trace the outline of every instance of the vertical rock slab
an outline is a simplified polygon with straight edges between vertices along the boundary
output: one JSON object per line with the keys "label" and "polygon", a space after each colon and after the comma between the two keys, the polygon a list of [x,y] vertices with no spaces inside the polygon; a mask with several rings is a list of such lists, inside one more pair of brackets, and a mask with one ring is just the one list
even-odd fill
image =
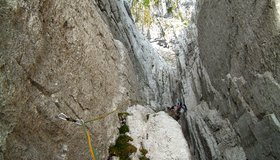
{"label": "vertical rock slab", "polygon": [[152,108],[156,110],[160,110],[168,106],[172,106],[172,96],[176,91],[175,73],[174,68],[170,67],[162,57],[154,50],[152,46],[146,38],[137,30],[133,21],[130,15],[130,11],[127,6],[126,1],[122,0],[118,1],[112,0],[100,1],[102,0],[97,0],[96,3],[99,9],[100,14],[103,15],[103,19],[106,21],[112,32],[114,36],[114,38],[122,42],[127,49],[131,60],[133,65],[133,70],[137,75],[137,80],[141,86],[140,91],[142,94],[139,100],[143,102],[147,102]]}
{"label": "vertical rock slab", "polygon": [[[186,38],[187,44],[187,53],[178,55],[181,62],[186,62],[185,65],[179,65],[184,88],[184,95],[187,104],[190,110],[185,116],[190,128],[188,139],[198,146],[203,142],[203,138],[193,127],[213,129],[213,124],[227,123],[220,126],[218,131],[208,132],[217,144],[217,146],[224,146],[222,139],[229,137],[234,133],[235,138],[231,140],[236,146],[232,146],[230,142],[226,146],[231,147],[230,152],[218,147],[219,154],[216,158],[229,159],[245,159],[245,156],[241,157],[236,157],[234,153],[242,151],[245,153],[247,159],[279,159],[279,152],[274,150],[274,148],[279,148],[279,144],[271,143],[278,138],[280,134],[278,124],[280,117],[279,113],[280,109],[280,97],[279,78],[280,62],[279,55],[280,51],[279,26],[279,2],[275,0],[269,1],[222,1],[198,0],[196,3],[196,13],[193,17],[191,26],[188,28],[190,36]],[[217,112],[220,118],[212,123],[208,115],[200,114],[199,108],[204,108],[203,102],[206,102],[210,111]],[[205,149],[201,148],[193,152],[198,153],[198,157],[204,159],[214,158],[216,154],[210,154],[202,153]],[[223,129],[224,135],[216,134]],[[217,148],[207,143],[208,148]],[[266,135],[271,132],[270,136]]]}
{"label": "vertical rock slab", "polygon": [[[95,4],[91,1],[62,1],[46,0],[42,1],[32,0],[23,1],[19,0],[12,1],[0,0],[0,15],[0,88],[0,159],[88,159],[90,155],[87,148],[87,144],[82,127],[68,122],[59,120],[56,116],[62,112],[74,118],[80,118],[84,120],[90,120],[101,114],[107,113],[130,103],[130,100],[135,98],[138,92],[136,81],[132,78],[137,76],[127,68],[133,68],[126,51],[122,51],[121,44],[113,40],[111,32],[97,11]],[[108,147],[117,132],[115,126],[117,122],[117,116],[113,114],[87,125],[93,135],[92,139],[100,159],[105,159],[108,151]]]}

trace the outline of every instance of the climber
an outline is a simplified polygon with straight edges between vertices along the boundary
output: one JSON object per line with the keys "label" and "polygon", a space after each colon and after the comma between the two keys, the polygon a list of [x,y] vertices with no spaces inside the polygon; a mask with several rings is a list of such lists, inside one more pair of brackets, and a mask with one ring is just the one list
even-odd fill
{"label": "climber", "polygon": [[182,107],[182,105],[181,100],[180,102],[177,98],[177,102],[175,110],[177,114],[180,114],[180,111]]}
{"label": "climber", "polygon": [[176,105],[172,106],[170,112],[170,116],[172,116],[177,122],[180,118],[180,111],[179,113],[180,107],[178,103]]}
{"label": "climber", "polygon": [[175,112],[176,106],[171,106],[173,107],[167,107],[166,112],[167,112],[169,116],[174,117],[172,118],[177,119],[176,116],[177,118],[176,114],[176,110]]}
{"label": "climber", "polygon": [[176,105],[174,105],[171,107],[167,107],[166,111],[167,111],[168,114],[176,120],[178,121],[180,118],[181,114],[186,112],[187,110],[187,109],[186,105],[182,103],[178,98],[177,101]]}
{"label": "climber", "polygon": [[187,110],[187,108],[185,104],[180,103],[177,110],[178,114],[180,113],[181,114],[186,112]]}

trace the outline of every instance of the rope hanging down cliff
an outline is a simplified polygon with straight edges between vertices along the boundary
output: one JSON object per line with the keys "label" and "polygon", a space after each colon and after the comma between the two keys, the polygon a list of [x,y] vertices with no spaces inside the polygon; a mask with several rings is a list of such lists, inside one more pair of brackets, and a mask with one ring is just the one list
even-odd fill
{"label": "rope hanging down cliff", "polygon": [[113,111],[111,111],[111,112],[100,115],[95,118],[91,120],[85,121],[85,122],[81,119],[75,119],[64,114],[65,113],[60,113],[57,117],[62,120],[69,121],[67,122],[72,122],[83,127],[85,135],[86,135],[88,144],[88,148],[90,153],[93,160],[97,160],[97,155],[95,150],[91,143],[91,138],[90,133],[86,127],[86,123],[92,122],[105,118],[111,114],[117,111],[117,109]]}

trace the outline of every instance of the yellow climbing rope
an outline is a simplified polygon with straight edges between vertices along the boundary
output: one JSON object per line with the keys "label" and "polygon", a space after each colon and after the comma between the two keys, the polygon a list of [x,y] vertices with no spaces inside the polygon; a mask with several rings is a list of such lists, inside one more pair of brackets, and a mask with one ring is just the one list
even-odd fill
{"label": "yellow climbing rope", "polygon": [[91,142],[90,134],[88,130],[86,130],[86,133],[88,142],[89,150],[91,154],[93,160],[96,160],[95,156]]}
{"label": "yellow climbing rope", "polygon": [[91,120],[86,121],[85,123],[87,123],[99,120],[105,118],[111,114],[117,111],[119,109],[116,109],[112,111],[104,114],[99,115],[95,118]]}
{"label": "yellow climbing rope", "polygon": [[81,119],[76,119],[76,120],[70,117],[69,117],[63,113],[61,113],[58,115],[58,119],[59,118],[66,121],[73,122],[79,125],[82,125],[84,129],[84,131],[86,135],[88,143],[88,147],[92,158],[94,160],[96,160],[96,155],[94,151],[94,149],[91,143],[91,140],[90,133],[87,129],[85,125],[87,123],[96,121],[104,118],[117,111],[119,109],[116,109],[112,111],[104,114],[102,114],[91,120],[85,122]]}
{"label": "yellow climbing rope", "polygon": [[86,129],[85,124],[86,123],[93,122],[104,118],[117,111],[117,109],[116,109],[112,111],[104,114],[102,114],[91,120],[84,122],[84,127],[86,134],[87,137],[89,150],[91,154],[93,160],[96,160],[95,153],[91,143],[91,140],[89,131]]}

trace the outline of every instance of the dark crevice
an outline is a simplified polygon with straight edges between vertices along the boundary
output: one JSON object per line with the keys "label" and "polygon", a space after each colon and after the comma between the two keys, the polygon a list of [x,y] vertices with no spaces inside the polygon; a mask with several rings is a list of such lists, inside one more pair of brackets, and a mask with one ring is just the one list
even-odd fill
{"label": "dark crevice", "polygon": [[80,117],[74,109],[65,101],[64,102],[65,104],[72,112],[78,119],[82,119]]}
{"label": "dark crevice", "polygon": [[90,110],[88,108],[84,108],[82,104],[72,95],[69,96],[72,97],[72,98],[84,112],[84,110]]}
{"label": "dark crevice", "polygon": [[195,127],[199,136],[199,138],[201,142],[203,149],[205,153],[205,157],[206,156],[208,160],[212,160],[213,158],[212,153],[211,155],[211,151],[208,144],[206,139],[204,138],[206,137],[201,136],[204,134],[202,134],[198,125],[197,123],[195,126]]}
{"label": "dark crevice", "polygon": [[46,89],[46,88],[31,78],[29,76],[28,79],[32,85],[36,88],[43,94],[46,96],[50,96],[53,94],[51,92]]}

